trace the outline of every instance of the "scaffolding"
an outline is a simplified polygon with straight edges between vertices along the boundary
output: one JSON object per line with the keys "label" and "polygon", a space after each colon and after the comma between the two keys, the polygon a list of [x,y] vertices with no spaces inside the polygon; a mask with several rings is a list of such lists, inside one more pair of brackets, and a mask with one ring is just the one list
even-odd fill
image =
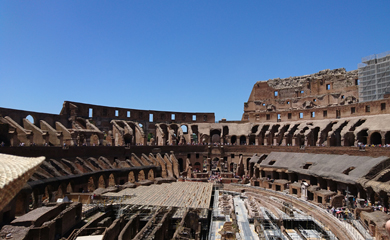
{"label": "scaffolding", "polygon": [[362,102],[372,101],[382,99],[386,93],[390,93],[390,51],[379,54],[375,54],[362,58],[362,63],[358,63],[359,94],[359,101]]}

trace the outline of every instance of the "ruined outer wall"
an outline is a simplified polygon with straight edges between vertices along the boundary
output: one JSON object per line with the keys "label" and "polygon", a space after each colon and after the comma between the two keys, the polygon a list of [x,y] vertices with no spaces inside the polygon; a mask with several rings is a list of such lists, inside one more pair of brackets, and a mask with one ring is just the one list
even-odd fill
{"label": "ruined outer wall", "polygon": [[[175,123],[176,122],[209,123],[215,123],[215,117],[214,113],[202,113],[180,112],[161,111],[145,110],[111,107],[88,104],[65,101],[60,115],[75,116],[86,118],[90,118],[89,113],[90,109],[92,109],[92,118],[99,129],[111,128],[110,120],[127,120],[139,122],[145,124],[149,122],[151,114],[153,114],[153,119],[152,123],[161,122]],[[196,120],[192,120],[195,115]],[[174,119],[171,118],[174,114]]]}
{"label": "ruined outer wall", "polygon": [[357,70],[347,72],[344,68],[332,70],[324,70],[314,74],[309,75],[264,81],[257,82],[254,86],[250,95],[248,102],[244,103],[244,113],[242,119],[244,121],[261,121],[261,113],[272,112],[298,111],[310,108],[325,108],[331,106],[336,106],[345,104],[349,104],[357,102],[358,96],[358,77]]}
{"label": "ruined outer wall", "polygon": [[[253,122],[288,122],[302,120],[316,120],[331,119],[363,116],[383,114],[390,114],[390,98],[374,101],[368,102],[356,103],[345,105],[337,105],[319,108],[295,109],[277,111],[259,112],[252,112],[246,113],[246,121]],[[278,121],[278,116],[280,113],[280,118]]]}
{"label": "ruined outer wall", "polygon": [[34,121],[34,125],[39,126],[40,126],[40,121],[42,120],[46,122],[51,126],[54,127],[56,121],[61,122],[63,125],[68,126],[68,121],[66,116],[64,116],[53,114],[44,113],[29,111],[20,110],[5,108],[1,108],[0,106],[0,116],[4,117],[7,116],[11,117],[13,120],[21,126],[24,126],[23,119],[30,115],[33,117]]}

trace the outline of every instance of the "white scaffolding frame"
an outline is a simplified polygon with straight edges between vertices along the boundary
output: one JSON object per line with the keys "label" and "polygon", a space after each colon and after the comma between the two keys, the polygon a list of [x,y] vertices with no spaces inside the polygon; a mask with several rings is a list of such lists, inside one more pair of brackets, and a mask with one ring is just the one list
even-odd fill
{"label": "white scaffolding frame", "polygon": [[362,58],[362,63],[358,63],[359,92],[359,101],[362,102],[372,101],[382,99],[385,93],[390,93],[390,51],[388,51],[380,54],[376,54],[365,57]]}

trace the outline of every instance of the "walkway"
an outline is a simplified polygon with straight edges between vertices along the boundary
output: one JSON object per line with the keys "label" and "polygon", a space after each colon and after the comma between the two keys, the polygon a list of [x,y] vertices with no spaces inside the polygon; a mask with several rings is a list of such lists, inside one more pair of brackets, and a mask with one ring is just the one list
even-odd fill
{"label": "walkway", "polygon": [[244,201],[239,198],[239,196],[235,196],[233,200],[234,200],[235,209],[236,213],[238,226],[239,226],[241,239],[259,240],[258,236],[254,229],[253,225],[250,225],[248,221],[248,217],[246,207],[245,209]]}

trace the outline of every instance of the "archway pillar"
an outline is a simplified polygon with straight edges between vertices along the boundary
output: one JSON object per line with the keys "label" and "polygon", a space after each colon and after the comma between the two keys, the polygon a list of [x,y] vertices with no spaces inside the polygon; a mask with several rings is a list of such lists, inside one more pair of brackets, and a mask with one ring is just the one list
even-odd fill
{"label": "archway pillar", "polygon": [[295,137],[292,137],[292,146],[296,146],[297,142],[297,137],[293,136]]}
{"label": "archway pillar", "polygon": [[255,145],[259,145],[259,141],[258,137],[255,137]]}
{"label": "archway pillar", "polygon": [[287,142],[286,137],[283,136],[282,141],[282,146],[286,146],[287,145],[286,140]]}
{"label": "archway pillar", "polygon": [[268,138],[264,138],[263,140],[264,142],[264,146],[267,146],[268,144]]}
{"label": "archway pillar", "polygon": [[275,136],[273,139],[273,145],[276,146],[277,146],[277,138]]}
{"label": "archway pillar", "polygon": [[385,139],[382,135],[381,144],[382,146],[385,145]]}
{"label": "archway pillar", "polygon": [[249,145],[250,137],[248,136],[246,136],[246,145]]}
{"label": "archway pillar", "polygon": [[207,171],[210,172],[211,170],[211,158],[207,158]]}

